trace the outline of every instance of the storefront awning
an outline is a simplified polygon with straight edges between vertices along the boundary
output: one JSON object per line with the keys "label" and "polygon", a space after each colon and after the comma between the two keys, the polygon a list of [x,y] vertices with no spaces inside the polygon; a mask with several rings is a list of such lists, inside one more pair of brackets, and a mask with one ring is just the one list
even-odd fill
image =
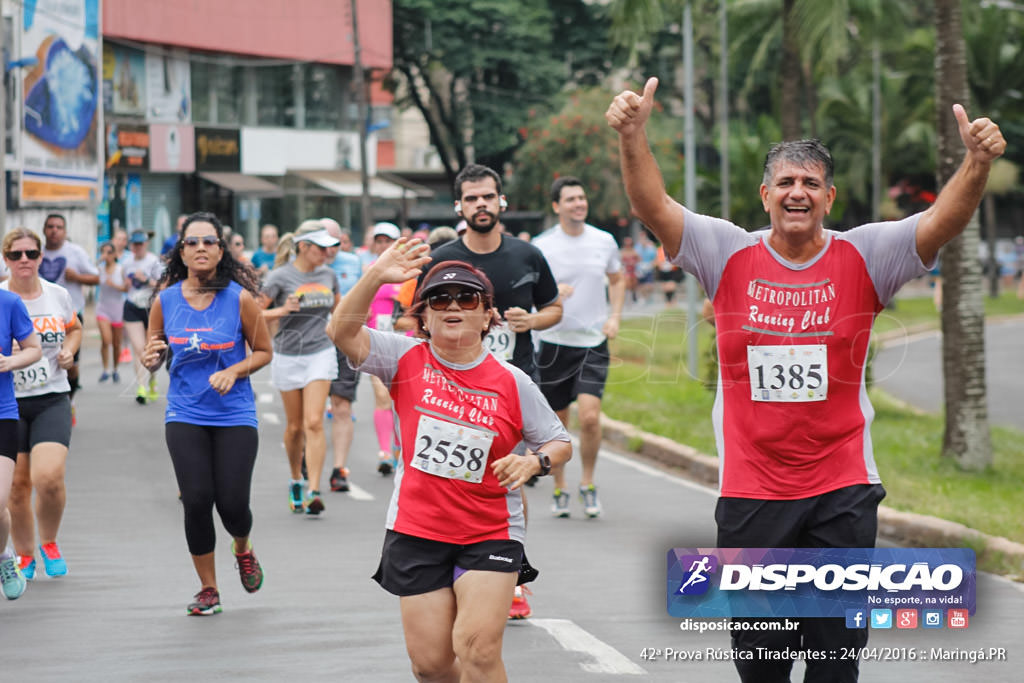
{"label": "storefront awning", "polygon": [[[296,171],[290,172],[341,197],[360,197],[362,193],[362,184],[359,171]],[[413,183],[399,182],[379,176],[370,176],[369,181],[369,193],[371,197],[382,199],[411,199],[432,197],[434,193],[427,188]]]}
{"label": "storefront awning", "polygon": [[240,195],[252,197],[280,197],[285,194],[282,187],[261,177],[232,172],[199,172],[199,176],[204,179]]}

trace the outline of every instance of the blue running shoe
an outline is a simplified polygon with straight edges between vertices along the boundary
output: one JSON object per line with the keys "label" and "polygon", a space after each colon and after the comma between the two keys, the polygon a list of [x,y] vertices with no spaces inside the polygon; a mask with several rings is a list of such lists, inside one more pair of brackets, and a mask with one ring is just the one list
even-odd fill
{"label": "blue running shoe", "polygon": [[13,555],[4,560],[0,561],[0,582],[5,598],[9,600],[14,600],[18,598],[25,592],[27,583],[20,569],[17,557]]}
{"label": "blue running shoe", "polygon": [[65,561],[62,557],[56,542],[52,542],[44,545],[39,546],[43,559],[45,573],[50,577],[57,577],[66,575],[69,572]]}
{"label": "blue running shoe", "polygon": [[29,581],[33,580],[35,576],[36,562],[33,556],[22,556],[18,555],[18,561],[19,567],[25,579]]}
{"label": "blue running shoe", "polygon": [[301,481],[296,481],[292,480],[289,487],[290,499],[289,503],[291,511],[295,513],[304,513],[303,500],[303,485]]}

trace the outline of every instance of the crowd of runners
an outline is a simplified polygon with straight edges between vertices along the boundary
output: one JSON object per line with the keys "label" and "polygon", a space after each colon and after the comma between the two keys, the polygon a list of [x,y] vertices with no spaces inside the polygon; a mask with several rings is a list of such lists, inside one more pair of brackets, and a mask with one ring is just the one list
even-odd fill
{"label": "crowd of runners", "polygon": [[[159,401],[158,372],[170,374],[164,410],[166,444],[183,508],[185,539],[200,584],[186,614],[209,615],[222,611],[214,561],[215,513],[229,534],[242,588],[252,594],[262,587],[264,571],[254,552],[250,488],[259,445],[258,417],[250,376],[267,365],[285,415],[281,494],[292,514],[325,515],[331,492],[351,489],[352,403],[366,374],[378,447],[373,475],[395,479],[375,581],[398,598],[412,672],[421,680],[503,680],[502,636],[506,620],[531,617],[526,585],[538,575],[526,558],[528,509],[525,488],[547,474],[554,478],[550,514],[571,517],[575,498],[586,519],[603,515],[597,480],[601,406],[614,340],[625,306],[661,291],[670,306],[685,269],[707,292],[718,330],[727,332],[714,422],[722,460],[722,494],[716,512],[720,546],[873,546],[882,488],[866,433],[871,417],[855,357],[867,348],[835,354],[836,344],[866,344],[865,327],[904,282],[927,271],[942,244],[960,233],[978,202],[989,166],[1006,146],[995,123],[954,112],[967,153],[964,164],[930,210],[898,222],[868,225],[841,235],[822,228],[834,198],[831,155],[817,140],[782,143],[769,152],[760,193],[772,227],[756,234],[687,210],[666,195],[644,133],[657,85],[653,78],[640,94],[628,91],[615,98],[606,117],[620,138],[623,177],[635,212],[664,244],[658,248],[643,231],[619,244],[610,234],[589,224],[585,183],[564,174],[550,186],[555,225],[537,236],[508,234],[501,218],[508,205],[498,172],[473,163],[458,173],[453,190],[457,227],[415,232],[387,222],[366,226],[364,246],[356,251],[350,231],[330,218],[309,219],[284,235],[265,225],[258,250],[247,256],[243,240],[206,212],[183,215],[157,255],[146,231],[118,232],[92,256],[68,240],[65,217],[51,213],[40,229],[16,228],[3,235],[4,279],[0,291],[0,574],[5,598],[17,600],[40,573],[57,578],[70,572],[57,540],[66,500],[65,466],[75,426],[74,393],[85,380],[77,371],[88,289],[92,286],[103,367],[98,382],[121,383],[124,362],[131,362],[137,410]],[[818,294],[836,312],[815,317],[794,343],[779,314],[750,318],[751,299],[768,311],[808,281],[830,283]],[[863,646],[867,634],[810,619],[805,630],[770,643],[734,635],[734,647]],[[782,370],[807,382],[800,394],[756,387],[776,345],[800,343],[805,353]],[[738,665],[743,680],[787,680],[792,661]],[[812,680],[856,680],[856,663],[815,671]],[[567,429],[571,404],[578,412],[579,446],[574,450]],[[806,417],[823,400],[835,417],[826,424]]]}

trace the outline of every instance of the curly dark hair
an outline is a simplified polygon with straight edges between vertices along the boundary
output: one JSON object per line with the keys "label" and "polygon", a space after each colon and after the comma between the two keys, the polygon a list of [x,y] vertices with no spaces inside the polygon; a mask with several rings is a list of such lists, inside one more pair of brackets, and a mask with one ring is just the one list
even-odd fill
{"label": "curly dark hair", "polygon": [[191,224],[198,222],[205,222],[212,225],[218,238],[222,251],[222,255],[215,272],[208,285],[213,289],[224,289],[232,280],[254,295],[259,294],[260,286],[258,275],[253,268],[234,259],[225,244],[222,223],[213,213],[200,211],[189,215],[184,222],[179,238],[171,251],[167,254],[167,264],[153,295],[187,278],[188,270],[181,257],[184,239]]}

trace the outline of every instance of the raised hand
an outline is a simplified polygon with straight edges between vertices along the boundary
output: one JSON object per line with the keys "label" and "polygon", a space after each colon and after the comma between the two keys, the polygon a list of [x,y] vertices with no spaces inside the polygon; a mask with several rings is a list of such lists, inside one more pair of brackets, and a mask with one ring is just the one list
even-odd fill
{"label": "raised hand", "polygon": [[422,267],[430,261],[429,246],[417,238],[402,237],[381,254],[376,263],[372,266],[381,282],[386,283],[401,283],[420,275]]}
{"label": "raised hand", "polygon": [[1006,142],[998,126],[987,117],[983,117],[970,121],[963,106],[959,104],[953,104],[953,112],[958,124],[960,136],[964,144],[968,154],[980,161],[990,162],[1003,154],[1006,148]]}
{"label": "raised hand", "polygon": [[630,90],[626,90],[615,97],[605,114],[606,122],[621,135],[626,136],[634,134],[643,129],[649,117],[654,104],[654,96],[658,86],[658,81],[657,77],[650,77],[645,84],[642,94],[638,94]]}

